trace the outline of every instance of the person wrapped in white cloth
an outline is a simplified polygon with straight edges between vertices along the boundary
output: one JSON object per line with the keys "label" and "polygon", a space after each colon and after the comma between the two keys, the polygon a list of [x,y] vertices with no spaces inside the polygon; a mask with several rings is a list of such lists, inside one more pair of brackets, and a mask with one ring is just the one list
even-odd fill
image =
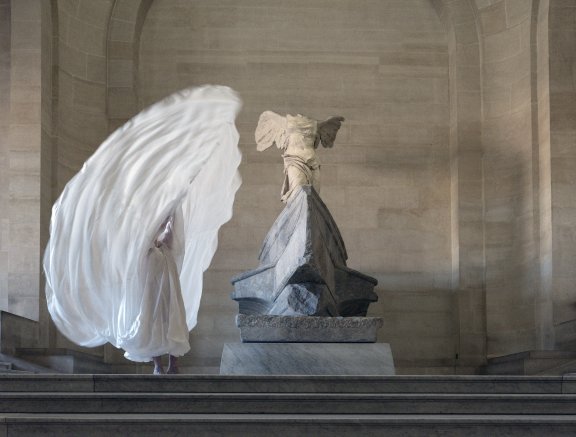
{"label": "person wrapped in white cloth", "polygon": [[112,134],[87,161],[79,173],[67,184],[52,210],[50,239],[44,257],[48,309],[58,329],[69,339],[82,346],[93,347],[108,342],[125,350],[125,357],[134,361],[156,361],[155,373],[163,373],[159,357],[165,354],[171,355],[168,372],[177,372],[176,357],[184,355],[189,349],[189,332],[196,325],[204,272],[208,267],[216,249],[218,228],[231,218],[233,201],[241,181],[237,170],[242,156],[238,149],[238,133],[233,122],[242,104],[234,90],[220,86],[207,86],[180,91],[149,107]]}

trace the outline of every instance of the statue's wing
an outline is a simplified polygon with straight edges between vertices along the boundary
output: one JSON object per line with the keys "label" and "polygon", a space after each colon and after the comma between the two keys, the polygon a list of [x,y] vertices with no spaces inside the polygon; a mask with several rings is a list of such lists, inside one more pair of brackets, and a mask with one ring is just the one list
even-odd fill
{"label": "statue's wing", "polygon": [[287,146],[287,125],[286,117],[281,116],[271,111],[265,111],[260,116],[255,133],[255,138],[258,151],[263,151],[275,144],[280,150],[285,150]]}
{"label": "statue's wing", "polygon": [[[233,198],[241,182],[237,170],[241,158],[234,121],[242,103],[235,92],[228,87],[207,86],[178,92],[146,109],[113,133],[86,162],[81,170],[67,184],[52,210],[50,239],[44,257],[48,309],[59,330],[67,337],[78,344],[91,347],[109,342],[126,350],[132,357],[151,358],[152,351],[159,350],[158,335],[149,342],[141,340],[152,322],[150,315],[160,313],[161,298],[145,295],[145,285],[155,278],[150,276],[150,256],[160,226],[171,214],[175,217],[171,255],[175,259],[182,291],[182,298],[187,328],[192,329],[196,323],[202,285],[202,274],[207,268],[217,247],[217,233],[220,226],[231,218]],[[170,335],[164,335],[164,341],[170,341]]]}
{"label": "statue's wing", "polygon": [[319,122],[317,128],[319,137],[321,142],[324,147],[329,148],[333,147],[334,143],[337,133],[340,128],[343,121],[345,120],[344,117],[338,116],[334,116],[322,122]]}

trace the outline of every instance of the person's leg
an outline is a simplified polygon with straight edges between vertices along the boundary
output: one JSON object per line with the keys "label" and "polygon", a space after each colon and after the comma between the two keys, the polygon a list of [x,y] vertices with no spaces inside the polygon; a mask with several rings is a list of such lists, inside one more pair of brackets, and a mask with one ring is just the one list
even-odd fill
{"label": "person's leg", "polygon": [[153,357],[154,367],[154,369],[153,374],[157,375],[162,374],[164,374],[164,370],[162,365],[161,356],[155,356],[157,357]]}
{"label": "person's leg", "polygon": [[178,374],[179,372],[178,368],[177,357],[173,356],[174,355],[169,355],[169,364],[168,369],[166,373],[169,374]]}

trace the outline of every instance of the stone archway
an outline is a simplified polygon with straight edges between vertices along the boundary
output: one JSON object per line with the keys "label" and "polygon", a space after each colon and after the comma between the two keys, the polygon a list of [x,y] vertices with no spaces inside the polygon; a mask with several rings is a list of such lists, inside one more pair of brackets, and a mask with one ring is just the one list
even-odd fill
{"label": "stone archway", "polygon": [[[457,365],[473,368],[484,363],[486,356],[498,355],[550,345],[550,231],[550,157],[546,117],[549,80],[546,74],[547,19],[548,0],[525,2],[463,0],[459,1],[431,0],[448,34],[450,109],[449,121],[452,283]],[[50,205],[65,184],[108,133],[137,112],[140,104],[138,81],[141,30],[152,0],[119,0],[62,2],[54,0],[50,4],[53,62],[47,67],[51,81],[48,105],[43,108],[47,122],[43,121],[42,158],[42,230],[45,238]],[[180,65],[179,74],[187,75],[208,70],[210,55],[202,59],[203,69],[191,62]],[[327,171],[333,181],[346,177],[354,179],[355,175]],[[248,152],[249,163],[255,168],[261,160]],[[210,19],[227,21],[225,14],[214,13]],[[241,128],[247,132],[253,127],[243,118]],[[283,96],[285,107],[291,104],[293,96]],[[375,62],[369,55],[353,61]],[[263,105],[256,92],[252,103]],[[242,60],[234,67],[241,73],[244,64]],[[214,45],[231,40],[212,39]],[[348,133],[348,145],[357,146]],[[275,74],[282,74],[282,70],[268,67]],[[355,107],[351,113],[360,113],[363,108]],[[363,126],[357,126],[354,135],[358,135]],[[216,65],[211,71],[221,74]],[[218,276],[219,285],[225,281]],[[322,74],[331,74],[328,68]]]}
{"label": "stone archway", "polygon": [[[322,152],[324,185],[321,192],[343,234],[350,256],[349,265],[379,278],[381,301],[371,311],[390,317],[385,340],[392,339],[404,364],[420,361],[440,366],[454,365],[454,327],[451,319],[453,297],[451,256],[448,71],[448,42],[445,29],[428,0],[384,2],[338,0],[328,13],[322,1],[259,4],[249,1],[227,3],[225,7],[208,2],[174,2],[156,0],[151,7],[142,35],[139,75],[143,103],[151,102],[181,87],[211,82],[228,84],[238,90],[246,102],[238,120],[244,159],[241,171],[245,182],[239,193],[232,222],[221,230],[221,247],[206,278],[202,319],[192,335],[195,365],[203,361],[217,366],[222,343],[236,340],[234,322],[235,308],[228,303],[229,277],[252,266],[262,239],[279,211],[275,181],[282,176],[281,160],[271,151],[265,154],[257,153],[253,144],[254,125],[263,109],[287,113],[303,112],[316,117],[339,113],[347,118],[336,149]],[[410,340],[425,336],[426,351]]]}
{"label": "stone archway", "polygon": [[56,181],[53,197],[58,195],[64,185],[103,140],[111,130],[136,113],[135,68],[138,62],[138,49],[139,33],[147,11],[152,1],[107,0],[96,2],[87,1],[71,2],[52,1],[49,6],[52,21],[45,26],[53,28],[52,68],[45,71],[46,77],[52,77],[52,84],[45,84],[52,89],[52,118],[55,122],[55,143],[51,149],[55,152],[52,179]]}
{"label": "stone archway", "polygon": [[464,349],[468,347],[478,356],[495,356],[537,348],[552,348],[550,277],[551,273],[550,166],[549,136],[546,120],[549,81],[547,74],[547,1],[513,2],[502,1],[492,2],[467,1],[453,2],[432,2],[447,25],[456,48],[451,59],[451,101],[452,121],[457,126],[452,135],[454,180],[457,188],[453,193],[458,240],[458,315],[462,359],[468,355]]}

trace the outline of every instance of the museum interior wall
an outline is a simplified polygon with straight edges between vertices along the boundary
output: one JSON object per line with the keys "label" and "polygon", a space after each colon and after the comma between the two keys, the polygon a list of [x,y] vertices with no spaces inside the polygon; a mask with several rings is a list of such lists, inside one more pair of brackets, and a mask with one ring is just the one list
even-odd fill
{"label": "museum interior wall", "polygon": [[576,34],[574,26],[574,20],[576,12],[574,2],[551,2],[549,27],[550,49],[550,108],[551,168],[552,220],[553,274],[554,320],[557,344],[572,348],[576,339],[576,307],[574,303],[574,297],[576,273],[576,235],[575,231],[576,215],[576,74],[575,66],[576,54]]}
{"label": "museum interior wall", "polygon": [[[346,118],[333,149],[320,150],[322,197],[338,224],[349,255],[348,265],[377,278],[379,301],[371,306],[369,315],[385,318],[379,341],[390,343],[399,373],[478,373],[488,358],[532,350],[573,348],[576,340],[574,270],[576,259],[576,111],[574,66],[576,1],[520,0],[294,0],[288,4],[259,0],[55,0],[39,2],[2,0],[0,19],[12,27],[0,26],[0,131],[13,142],[0,142],[0,196],[0,310],[38,321],[34,332],[12,340],[24,347],[80,349],[58,334],[49,319],[41,290],[40,251],[47,239],[51,205],[65,185],[107,135],[145,106],[180,88],[208,83],[229,85],[241,94],[244,105],[237,122],[243,159],[240,169],[243,180],[230,222],[221,229],[218,250],[206,277],[197,327],[191,334],[191,351],[181,363],[184,370],[216,373],[224,343],[240,341],[234,320],[238,305],[230,299],[230,277],[255,266],[262,240],[281,209],[282,162],[278,149],[257,152],[253,135],[260,112],[301,113],[321,120],[337,114]],[[41,37],[18,44],[18,20],[41,23]],[[85,351],[110,363],[124,363],[121,352],[109,346]]]}
{"label": "museum interior wall", "polygon": [[0,184],[2,188],[0,192],[0,310],[8,312],[37,321],[39,314],[40,199],[40,3],[29,1],[14,2],[3,0],[0,4]]}
{"label": "museum interior wall", "polygon": [[[538,159],[549,151],[549,140],[539,138],[537,84],[538,41],[534,40],[542,30],[538,21],[538,3],[516,2],[518,8],[510,11],[506,3],[495,4],[485,9],[486,13],[481,20],[483,32],[483,53],[482,84],[484,111],[482,131],[484,158],[487,334],[490,354],[498,355],[532,349],[545,349],[553,344],[551,333],[551,291],[544,286],[546,271],[540,267],[545,257],[549,255],[545,239],[540,233],[539,222],[549,220],[549,195],[540,192],[540,183],[545,183],[546,169],[539,167],[549,165],[549,153],[546,162],[540,163]],[[498,21],[489,18],[503,15],[507,20]],[[540,202],[540,196],[546,196],[548,205]],[[550,223],[541,223],[548,228]]]}
{"label": "museum interior wall", "polygon": [[[241,136],[243,184],[238,194],[232,221],[222,229],[219,250],[206,277],[203,308],[194,334],[193,353],[212,356],[217,366],[222,342],[238,341],[234,320],[237,305],[229,300],[229,279],[239,271],[256,267],[260,244],[281,208],[279,194],[284,172],[278,150],[256,152],[253,134],[260,113],[268,109],[281,113],[302,113],[320,119],[342,114],[346,119],[334,149],[321,150],[321,195],[339,226],[349,254],[348,265],[377,278],[380,301],[371,308],[371,314],[385,315],[385,339],[407,361],[424,357],[436,365],[454,355],[454,330],[451,309],[452,280],[451,251],[448,78],[448,54],[446,33],[434,8],[427,2],[394,2],[385,7],[370,1],[358,6],[346,1],[329,8],[324,3],[296,2],[287,8],[233,3],[215,7],[212,2],[190,2],[153,1],[141,34],[138,79],[140,106],[144,106],[171,92],[190,84],[225,83],[238,90],[245,103],[237,123]],[[413,335],[427,338],[420,346],[409,340]]]}

